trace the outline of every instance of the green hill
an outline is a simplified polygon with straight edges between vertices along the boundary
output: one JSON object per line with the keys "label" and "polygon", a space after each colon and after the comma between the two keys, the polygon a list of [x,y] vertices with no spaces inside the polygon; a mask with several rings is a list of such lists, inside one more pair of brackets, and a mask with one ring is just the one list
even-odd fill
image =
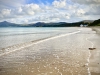
{"label": "green hill", "polygon": [[100,26],[100,19],[96,20],[94,22],[89,24],[89,26]]}

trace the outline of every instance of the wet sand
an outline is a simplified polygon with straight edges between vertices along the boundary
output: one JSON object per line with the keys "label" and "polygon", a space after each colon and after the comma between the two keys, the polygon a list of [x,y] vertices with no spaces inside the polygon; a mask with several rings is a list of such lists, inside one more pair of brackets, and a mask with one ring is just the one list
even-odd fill
{"label": "wet sand", "polygon": [[96,49],[92,51],[89,52],[91,52],[90,65],[89,63],[91,74],[92,75],[100,75],[100,27],[92,27],[93,30],[96,31],[95,37],[93,38],[91,38],[91,40],[94,44],[94,46]]}
{"label": "wet sand", "polygon": [[[90,52],[91,52],[88,48],[92,47],[92,45],[91,41],[95,44],[96,50],[98,49],[99,51],[99,44],[97,45],[98,40],[95,40],[95,37],[92,35],[96,35],[94,31],[93,31],[89,28],[84,28],[80,29],[79,27],[80,31],[80,32],[76,34],[68,35],[52,39],[35,44],[32,45],[28,47],[20,49],[20,50],[7,54],[0,56],[0,75],[90,75],[91,73],[95,75],[97,72],[95,72],[94,71],[92,64],[92,54],[90,58]],[[94,38],[94,42],[93,40]],[[98,70],[98,74],[99,72]],[[91,36],[93,37],[90,37]],[[95,53],[95,50],[94,51]],[[93,55],[93,52],[92,53]],[[94,62],[94,59],[93,60]]]}

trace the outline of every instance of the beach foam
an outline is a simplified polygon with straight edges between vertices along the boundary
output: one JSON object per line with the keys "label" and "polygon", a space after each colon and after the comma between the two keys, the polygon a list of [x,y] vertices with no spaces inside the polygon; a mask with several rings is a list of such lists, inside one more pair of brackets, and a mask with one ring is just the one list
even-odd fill
{"label": "beach foam", "polygon": [[[42,42],[54,39],[66,36],[78,33],[81,31],[77,31],[75,32],[64,34],[63,34],[56,36],[51,37],[38,40],[24,43],[20,44],[19,44],[5,48],[4,48],[1,50],[0,51],[2,51],[0,55],[1,56],[14,52],[26,47],[28,47],[34,44],[42,43]],[[3,53],[2,54],[2,52],[3,52]]]}

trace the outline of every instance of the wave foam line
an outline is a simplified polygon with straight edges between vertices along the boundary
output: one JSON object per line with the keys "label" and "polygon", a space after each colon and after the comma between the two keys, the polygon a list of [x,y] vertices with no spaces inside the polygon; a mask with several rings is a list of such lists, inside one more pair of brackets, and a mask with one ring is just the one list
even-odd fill
{"label": "wave foam line", "polygon": [[[88,69],[88,75],[92,75],[91,74],[89,67],[90,60],[91,54],[89,49],[89,55],[87,61],[88,61],[87,65],[88,67],[87,71]],[[94,36],[95,35],[88,37],[87,36],[86,41],[87,41],[91,43],[92,44],[91,48],[95,47],[94,46],[94,43],[92,41],[88,40],[90,38]]]}
{"label": "wave foam line", "polygon": [[[70,35],[75,34],[80,32],[81,31],[77,31],[75,32],[69,33],[56,36],[45,39],[38,41],[35,42],[33,41],[26,43],[20,45],[20,44],[15,46],[18,48],[13,49],[13,47],[11,47],[4,50],[8,51],[8,52],[7,52],[0,54],[0,56],[3,56],[8,54],[19,50],[33,45],[36,44],[37,44],[47,41],[58,38]],[[11,51],[9,51],[7,50],[10,50],[11,48]]]}

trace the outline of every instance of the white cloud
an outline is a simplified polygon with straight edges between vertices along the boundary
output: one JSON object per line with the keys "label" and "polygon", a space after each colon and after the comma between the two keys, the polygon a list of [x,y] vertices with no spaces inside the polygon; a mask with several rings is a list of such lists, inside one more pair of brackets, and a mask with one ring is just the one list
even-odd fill
{"label": "white cloud", "polygon": [[87,15],[100,15],[100,5],[90,5],[88,6],[87,6],[86,10],[85,8],[86,14]]}
{"label": "white cloud", "polygon": [[[69,19],[70,17],[70,15],[65,11],[60,11],[60,9],[59,8],[55,8],[52,6],[45,5],[40,7],[40,5],[32,3],[30,4],[23,5],[15,9],[10,9],[10,12],[9,13],[10,15],[7,14],[7,17],[3,16],[3,17],[0,16],[1,19],[8,19],[6,20],[10,19],[14,19],[15,17],[16,20],[20,20],[20,22],[27,22],[25,21],[30,22],[38,21],[47,22],[51,22],[49,21],[54,22],[55,20],[55,22],[60,20],[63,19],[64,20],[65,19]],[[4,13],[1,13],[2,16]],[[15,19],[14,22],[16,22]],[[5,9],[8,10],[9,10],[9,9]],[[13,20],[8,20],[11,21]]]}
{"label": "white cloud", "polygon": [[[78,5],[82,5],[84,6],[80,8],[83,10],[84,10],[84,14],[82,15],[89,17],[87,16],[91,17],[89,16],[95,16],[96,19],[97,15],[96,17],[97,14],[99,17],[100,13],[100,0],[71,0],[76,3],[73,4],[78,3]],[[92,17],[90,18],[88,19],[90,19],[94,18]],[[98,19],[98,18],[97,17],[97,19]]]}
{"label": "white cloud", "polygon": [[[100,0],[72,0],[74,2],[75,2],[74,5],[71,6],[69,6],[69,9],[73,10],[72,16],[74,16],[74,17],[80,17],[84,19],[87,17],[88,19],[93,19],[94,17],[91,16],[95,16],[95,20],[97,18],[97,19],[100,19],[96,15],[100,16],[100,13],[99,12],[100,12]],[[89,16],[89,17],[88,17]],[[85,17],[85,18],[84,17]],[[91,17],[91,18],[90,18]]]}
{"label": "white cloud", "polygon": [[[93,3],[93,0],[90,1],[91,0],[83,0],[85,1],[79,0],[71,0],[73,1],[72,3],[70,2],[71,3],[67,2],[70,0],[54,0],[50,5],[49,3],[45,4],[41,3],[43,4],[30,3],[32,4],[24,4],[25,2],[25,0],[15,0],[17,1],[13,0],[3,1],[0,0],[0,4],[3,3],[0,8],[0,21],[4,21],[5,20],[10,22],[21,23],[25,23],[40,22],[52,22],[67,21],[65,22],[72,21],[76,21],[76,20],[78,21],[84,19],[82,20],[87,19],[92,19],[93,17],[93,15],[99,15],[97,16],[95,16],[95,19],[99,17],[98,16],[100,16],[100,12],[99,14],[100,9],[100,5],[98,5],[99,1],[98,0],[96,1],[98,2]],[[85,2],[86,2],[88,3],[85,4]],[[76,3],[73,3],[74,1]],[[89,2],[89,5],[86,4],[88,4]],[[94,0],[95,2],[96,0]],[[7,5],[7,2],[8,2],[8,3]]]}
{"label": "white cloud", "polygon": [[83,9],[79,9],[75,12],[77,16],[84,16],[85,12]]}
{"label": "white cloud", "polygon": [[22,12],[22,8],[20,6],[18,9],[18,13],[21,13]]}
{"label": "white cloud", "polygon": [[0,17],[1,19],[4,18],[8,18],[6,17],[10,16],[11,12],[11,9],[2,9],[0,12]]}
{"label": "white cloud", "polygon": [[34,15],[36,11],[37,12],[41,10],[40,9],[39,5],[35,4],[31,3],[33,4],[29,4],[22,6],[22,12],[28,15]]}
{"label": "white cloud", "polygon": [[73,2],[81,4],[100,4],[100,0],[72,0]]}
{"label": "white cloud", "polygon": [[53,6],[58,8],[62,8],[66,6],[66,0],[54,0],[54,2],[52,4]]}
{"label": "white cloud", "polygon": [[29,4],[18,7],[20,8],[12,9],[2,9],[0,12],[0,17],[1,19],[12,18],[17,18],[15,17],[19,18],[17,17],[21,18],[20,17],[32,16],[36,13],[40,12],[41,11],[41,7],[40,9],[39,5],[35,4],[31,3],[33,4]]}
{"label": "white cloud", "polygon": [[25,4],[26,1],[24,0],[0,0],[0,9],[4,9],[11,8],[18,7]]}
{"label": "white cloud", "polygon": [[11,10],[9,9],[3,9],[1,12],[1,13],[3,16],[10,15]]}

